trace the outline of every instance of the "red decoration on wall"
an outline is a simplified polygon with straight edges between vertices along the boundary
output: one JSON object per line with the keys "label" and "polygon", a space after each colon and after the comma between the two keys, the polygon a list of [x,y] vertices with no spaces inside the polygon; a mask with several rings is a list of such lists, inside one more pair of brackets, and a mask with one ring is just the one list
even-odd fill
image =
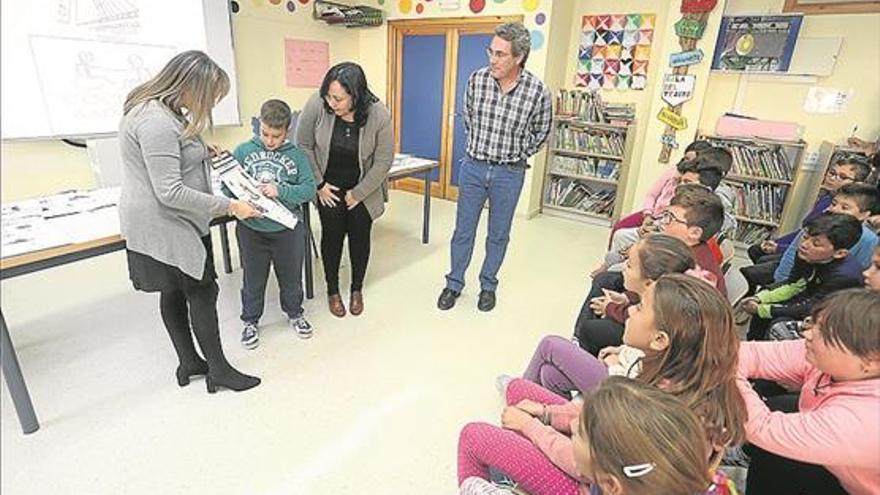
{"label": "red decoration on wall", "polygon": [[714,9],[717,3],[717,0],[682,0],[681,9],[681,13],[700,13],[709,12]]}
{"label": "red decoration on wall", "polygon": [[418,14],[422,14],[424,10],[424,5],[420,3],[418,4],[417,4],[415,9]]}
{"label": "red decoration on wall", "polygon": [[476,14],[482,12],[482,11],[485,7],[485,0],[470,0],[469,6],[471,11]]}

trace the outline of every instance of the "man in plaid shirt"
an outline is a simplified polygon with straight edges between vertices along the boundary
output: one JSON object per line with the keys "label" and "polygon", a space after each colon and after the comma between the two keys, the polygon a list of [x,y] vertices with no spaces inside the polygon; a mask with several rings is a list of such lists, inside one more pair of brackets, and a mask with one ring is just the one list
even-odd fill
{"label": "man in plaid shirt", "polygon": [[530,34],[521,23],[507,23],[497,27],[488,51],[489,65],[474,72],[469,77],[462,116],[467,133],[467,154],[460,163],[456,224],[451,243],[451,271],[446,276],[446,286],[441,293],[437,304],[442,311],[452,308],[465,285],[464,277],[472,255],[477,227],[484,203],[489,199],[488,230],[485,257],[480,274],[481,290],[477,307],[482,311],[491,311],[495,305],[495,293],[498,283],[496,276],[506,252],[513,215],[522,188],[528,158],[538,152],[548,137],[552,120],[551,96],[544,83],[524,68],[530,49]]}

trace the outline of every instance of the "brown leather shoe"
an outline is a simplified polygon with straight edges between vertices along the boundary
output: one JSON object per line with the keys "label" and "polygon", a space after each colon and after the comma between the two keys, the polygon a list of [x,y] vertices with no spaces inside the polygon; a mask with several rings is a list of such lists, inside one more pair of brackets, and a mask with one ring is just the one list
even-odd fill
{"label": "brown leather shoe", "polygon": [[328,296],[328,301],[329,311],[335,316],[340,318],[346,316],[346,309],[339,294],[337,294]]}
{"label": "brown leather shoe", "polygon": [[357,316],[361,314],[364,309],[363,297],[361,291],[352,291],[350,298],[350,304],[349,308],[352,315]]}

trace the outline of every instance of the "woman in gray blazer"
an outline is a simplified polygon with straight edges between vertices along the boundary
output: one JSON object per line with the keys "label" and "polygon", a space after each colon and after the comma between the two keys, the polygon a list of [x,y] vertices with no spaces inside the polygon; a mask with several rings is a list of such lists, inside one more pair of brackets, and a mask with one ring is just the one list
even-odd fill
{"label": "woman in gray blazer", "polygon": [[387,197],[386,177],[393,161],[392,123],[389,111],[368,88],[364,72],[356,63],[344,62],[331,68],[326,75],[319,91],[307,102],[297,122],[296,143],[310,159],[317,184],[317,206],[322,227],[321,248],[330,312],[337,317],[344,317],[347,312],[339,291],[339,268],[344,238],[348,236],[349,256],[352,267],[349,307],[352,316],[361,314],[364,307],[362,289],[370,252],[371,224],[382,215]]}
{"label": "woman in gray blazer", "polygon": [[[136,290],[160,293],[160,313],[179,360],[176,376],[179,386],[187,385],[192,376],[205,375],[208,392],[213,393],[219,386],[239,391],[258,386],[260,379],[238,372],[226,359],[221,345],[216,304],[219,291],[214,270],[209,224],[212,218],[228,214],[244,219],[258,214],[247,202],[213,195],[207,161],[210,152],[199,134],[211,124],[211,110],[229,91],[229,80],[225,72],[203,52],[187,51],[176,56],[152,79],[133,89],[126,98],[119,134],[123,163],[123,180],[119,207],[121,232],[125,240],[130,278]],[[199,343],[204,359],[196,351],[191,333]]]}

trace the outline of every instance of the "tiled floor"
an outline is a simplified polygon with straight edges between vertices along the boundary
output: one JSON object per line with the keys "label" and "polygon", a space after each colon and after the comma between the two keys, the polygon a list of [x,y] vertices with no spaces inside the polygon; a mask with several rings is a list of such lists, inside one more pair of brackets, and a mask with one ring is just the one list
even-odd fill
{"label": "tiled floor", "polygon": [[[263,378],[263,385],[249,392],[207,395],[202,379],[180,389],[172,378],[176,361],[158,315],[157,296],[133,292],[128,283],[123,254],[118,253],[2,282],[2,305],[42,426],[37,434],[22,436],[6,387],[2,393],[2,466],[0,488],[3,494],[316,494],[323,495],[450,494],[455,492],[455,454],[458,431],[468,420],[498,421],[502,407],[493,383],[496,374],[521,372],[541,336],[548,333],[569,334],[587,284],[587,274],[599,260],[605,246],[607,229],[541,216],[531,220],[516,218],[508,257],[501,271],[498,308],[487,314],[476,311],[477,275],[484,250],[479,242],[468,277],[470,284],[454,309],[443,313],[434,306],[449,264],[448,244],[456,205],[443,201],[434,201],[431,244],[421,245],[421,196],[393,191],[388,213],[375,225],[373,251],[365,293],[366,312],[359,318],[336,319],[327,312],[322,280],[317,282],[318,296],[304,307],[317,332],[309,342],[291,335],[277,306],[277,289],[272,282],[260,349],[248,352],[239,346],[238,300],[241,272],[221,276],[220,315],[226,352],[234,364]],[[343,267],[343,285],[349,279]]]}

